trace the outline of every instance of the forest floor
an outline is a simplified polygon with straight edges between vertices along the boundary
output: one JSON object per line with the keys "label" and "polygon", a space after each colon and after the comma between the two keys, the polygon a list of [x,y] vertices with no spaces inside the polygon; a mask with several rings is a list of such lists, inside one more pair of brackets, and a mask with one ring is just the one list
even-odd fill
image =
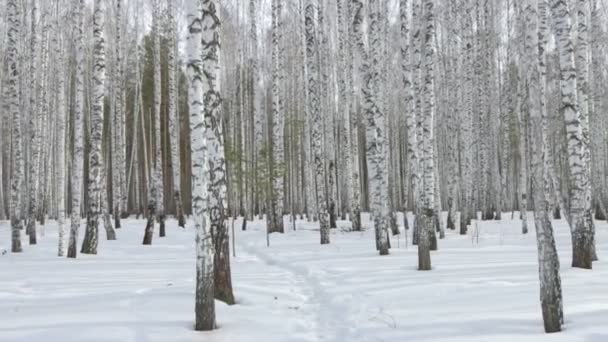
{"label": "forest floor", "polygon": [[194,235],[192,229],[179,229],[174,220],[168,220],[168,237],[155,239],[152,246],[141,246],[145,221],[133,219],[124,220],[116,241],[101,240],[97,256],[80,255],[75,261],[56,257],[56,225],[51,221],[36,247],[24,245],[24,253],[16,255],[4,251],[10,247],[9,222],[0,223],[0,341],[5,342],[191,342],[312,342],[391,341],[536,342],[608,342],[608,232],[606,222],[597,223],[597,249],[601,261],[595,263],[593,272],[569,267],[571,254],[569,228],[563,220],[554,223],[561,262],[565,317],[564,332],[544,335],[539,301],[536,244],[532,221],[530,234],[522,235],[520,222],[507,214],[502,221],[480,222],[466,237],[449,230],[445,239],[439,241],[439,251],[432,253],[433,271],[417,272],[417,251],[401,237],[392,239],[391,255],[380,258],[374,250],[373,231],[345,232],[348,222],[337,222],[342,228],[332,230],[330,245],[320,246],[318,228],[313,224],[298,221],[296,231],[272,235],[267,248],[263,221],[253,221],[244,232],[240,230],[240,219],[236,223],[236,258],[232,259],[233,282],[238,304],[230,307],[216,302],[218,330],[204,333],[193,331],[194,305]]}

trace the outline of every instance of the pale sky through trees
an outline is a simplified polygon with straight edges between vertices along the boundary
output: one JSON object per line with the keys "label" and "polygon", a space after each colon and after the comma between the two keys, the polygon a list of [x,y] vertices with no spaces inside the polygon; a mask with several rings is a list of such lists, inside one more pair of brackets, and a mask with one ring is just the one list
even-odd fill
{"label": "pale sky through trees", "polygon": [[86,342],[103,341],[224,341],[249,342],[436,341],[603,342],[608,334],[608,298],[606,294],[608,234],[608,1],[598,0],[0,0],[0,341]]}

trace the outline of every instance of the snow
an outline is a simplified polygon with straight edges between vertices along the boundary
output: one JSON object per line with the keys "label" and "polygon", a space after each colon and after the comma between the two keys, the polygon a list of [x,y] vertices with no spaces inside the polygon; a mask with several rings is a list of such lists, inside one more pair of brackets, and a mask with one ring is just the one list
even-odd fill
{"label": "snow", "polygon": [[[568,225],[563,221],[556,222],[556,235],[561,262],[566,324],[563,333],[544,335],[539,303],[536,246],[533,232],[523,237],[520,232],[521,223],[507,214],[502,222],[481,222],[467,237],[448,230],[446,239],[439,241],[439,250],[432,255],[433,271],[417,272],[417,249],[393,238],[391,254],[382,258],[375,253],[373,232],[345,232],[346,222],[339,222],[340,228],[332,230],[330,245],[320,246],[318,225],[298,221],[298,230],[270,236],[271,246],[267,248],[263,221],[250,222],[248,232],[240,231],[240,219],[235,224],[237,257],[232,261],[233,279],[238,304],[230,307],[217,302],[218,330],[211,332],[193,332],[194,310],[194,231],[178,228],[175,220],[167,220],[167,238],[155,237],[152,246],[141,246],[145,221],[133,219],[124,220],[116,241],[101,240],[97,256],[80,255],[75,261],[56,257],[56,225],[51,221],[36,247],[24,245],[24,254],[2,253],[10,247],[9,223],[0,222],[0,318],[0,341],[89,342],[132,341],[137,342],[234,342],[385,341],[600,342],[608,341],[608,264],[604,261],[595,262],[593,272],[569,267],[571,254]],[[608,246],[607,224],[599,221],[597,240],[600,260]]]}

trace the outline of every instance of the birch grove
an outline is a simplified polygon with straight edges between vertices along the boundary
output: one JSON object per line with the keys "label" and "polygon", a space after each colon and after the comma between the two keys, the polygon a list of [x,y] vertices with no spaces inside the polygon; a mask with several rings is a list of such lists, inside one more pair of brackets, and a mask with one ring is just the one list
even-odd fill
{"label": "birch grove", "polygon": [[[263,230],[268,249],[297,236],[301,228],[314,231],[322,252],[339,246],[342,234],[370,234],[368,252],[400,259],[427,274],[443,263],[442,248],[467,236],[474,244],[484,239],[486,227],[507,226],[520,238],[536,242],[541,308],[546,333],[561,331],[565,318],[559,254],[573,267],[592,270],[603,257],[600,228],[608,216],[608,4],[600,0],[251,0],[247,1],[191,0],[4,0],[0,12],[0,220],[10,220],[11,253],[27,253],[39,243],[51,240],[58,256],[77,258],[77,254],[106,254],[133,224],[147,253],[160,253],[153,236],[172,238],[192,233],[195,243],[195,330],[216,329],[214,298],[231,305],[240,303],[232,275],[237,246],[249,247],[249,241],[235,241],[234,226],[250,235]],[[570,253],[556,242],[560,219],[567,223]],[[417,264],[394,249],[416,245]],[[100,221],[107,234],[100,237]],[[58,235],[45,234],[49,227]]]}

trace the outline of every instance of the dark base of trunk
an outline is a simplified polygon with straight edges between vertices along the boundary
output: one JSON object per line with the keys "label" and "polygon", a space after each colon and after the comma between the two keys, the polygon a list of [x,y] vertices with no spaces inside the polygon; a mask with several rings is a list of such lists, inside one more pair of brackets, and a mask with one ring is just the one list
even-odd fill
{"label": "dark base of trunk", "polygon": [[561,313],[561,309],[558,303],[554,300],[550,301],[541,301],[542,312],[544,324],[544,328],[546,333],[553,333],[561,331],[561,320],[562,322]]}
{"label": "dark base of trunk", "polygon": [[108,241],[113,241],[117,239],[116,236],[115,230],[113,229],[108,229],[110,230],[106,230],[106,237]]}
{"label": "dark base of trunk", "polygon": [[555,207],[553,211],[553,218],[557,220],[561,219],[561,212],[559,207]]}
{"label": "dark base of trunk", "polygon": [[217,241],[216,244],[215,263],[214,268],[214,285],[215,283],[214,294],[215,298],[229,305],[235,305],[235,300],[233,292],[231,277],[229,240],[227,234],[223,234],[222,241]]}
{"label": "dark base of trunk", "polygon": [[11,252],[14,253],[19,253],[23,252],[23,250],[20,239],[18,240],[12,240],[11,248]]}
{"label": "dark base of trunk", "polygon": [[115,229],[121,229],[121,220],[120,215],[116,213],[115,215],[114,213],[114,221]]}
{"label": "dark base of trunk", "polygon": [[351,214],[350,218],[352,225],[352,231],[360,231],[362,230],[361,223],[361,218],[360,211],[355,211]]}
{"label": "dark base of trunk", "polygon": [[430,252],[432,243],[430,234],[434,232],[434,226],[433,211],[429,209],[426,214],[421,215],[417,215],[417,220],[418,222],[417,226],[419,231],[418,256],[418,270],[422,271],[426,271],[431,270],[431,259]]}
{"label": "dark base of trunk", "polygon": [[579,243],[575,243],[573,247],[572,267],[586,269],[592,269],[593,253],[591,248],[583,245]]}
{"label": "dark base of trunk", "polygon": [[152,216],[148,218],[145,230],[143,241],[143,245],[151,245],[154,233],[154,216]]}
{"label": "dark base of trunk", "polygon": [[36,227],[34,222],[33,224],[30,228],[28,223],[28,228],[26,229],[28,233],[29,239],[29,244],[32,245],[36,245],[37,243],[37,232]]}
{"label": "dark base of trunk", "polygon": [[[203,283],[200,290],[195,294],[195,331],[210,331],[216,329],[215,318],[215,306],[213,290],[214,288],[212,284],[206,285]],[[213,280],[211,279],[200,279],[201,276],[197,275],[197,288],[200,283],[207,280]]]}
{"label": "dark base of trunk", "polygon": [[178,226],[184,228],[185,228],[186,224],[186,219],[182,212],[179,216],[178,214]]}
{"label": "dark base of trunk", "polygon": [[403,212],[404,218],[403,222],[404,226],[404,230],[409,230],[409,223],[407,215],[407,211],[405,211]]}
{"label": "dark base of trunk", "polygon": [[330,221],[330,228],[337,228],[336,217],[337,216],[335,212],[335,204],[333,203],[331,203],[329,207]]}
{"label": "dark base of trunk", "polygon": [[436,211],[434,214],[434,222],[435,232],[441,232],[441,223],[439,215],[440,215],[439,212]]}
{"label": "dark base of trunk", "polygon": [[22,224],[20,220],[17,220],[11,219],[11,252],[14,253],[20,253],[23,251],[21,241],[21,234],[20,232],[22,228]]}
{"label": "dark base of trunk", "polygon": [[76,244],[74,244],[70,243],[68,247],[67,256],[67,258],[75,258],[77,257],[77,253]]}
{"label": "dark base of trunk", "polygon": [[329,236],[329,232],[324,233],[322,232],[321,231],[320,238],[320,243],[321,245],[330,244]]}
{"label": "dark base of trunk", "polygon": [[455,224],[453,216],[450,209],[449,211],[448,209],[447,226],[446,224],[447,229],[454,230],[455,230]]}
{"label": "dark base of trunk", "polygon": [[97,218],[93,219],[89,218],[91,219],[87,219],[87,225],[84,238],[81,249],[81,254],[93,254],[93,255],[97,254],[97,249],[98,231],[99,227],[98,226],[98,222]]}
{"label": "dark base of trunk", "polygon": [[606,215],[603,211],[601,207],[598,202],[598,204],[596,204],[595,215],[595,219],[598,220],[606,220]]}
{"label": "dark base of trunk", "polygon": [[401,234],[397,223],[397,216],[395,212],[391,212],[390,217],[390,224],[391,232],[393,236]]}
{"label": "dark base of trunk", "polygon": [[468,217],[464,211],[462,211],[460,217],[460,235],[465,235],[467,234],[468,226],[470,223],[470,221]]}
{"label": "dark base of trunk", "polygon": [[414,218],[413,226],[412,243],[413,245],[417,245],[419,244],[420,226],[421,222],[420,215],[417,213]]}
{"label": "dark base of trunk", "polygon": [[482,220],[493,220],[494,218],[494,211],[491,209],[487,209],[489,210],[482,211]]}
{"label": "dark base of trunk", "polygon": [[[438,249],[437,235],[433,228],[431,231],[430,238],[430,246],[429,246],[431,251],[437,251]],[[434,226],[434,218],[433,221],[432,225]]]}
{"label": "dark base of trunk", "polygon": [[247,218],[245,215],[243,218],[242,227],[242,231],[246,231],[247,227]]}
{"label": "dark base of trunk", "polygon": [[159,215],[158,219],[160,227],[159,230],[159,237],[165,237],[166,235],[165,219],[165,215]]}
{"label": "dark base of trunk", "polygon": [[178,221],[178,226],[184,228],[186,223],[186,221],[183,212],[183,206],[181,196],[179,189],[176,191],[174,191],[174,199],[176,206],[176,217]]}

